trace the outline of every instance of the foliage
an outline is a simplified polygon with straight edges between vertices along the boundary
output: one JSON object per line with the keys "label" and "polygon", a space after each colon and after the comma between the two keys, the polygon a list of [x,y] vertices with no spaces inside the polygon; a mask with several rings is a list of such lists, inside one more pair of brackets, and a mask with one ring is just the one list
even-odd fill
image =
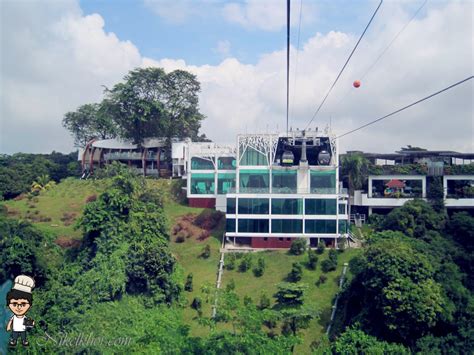
{"label": "foliage", "polygon": [[303,269],[301,264],[296,262],[294,264],[293,262],[292,268],[287,277],[287,280],[290,282],[297,282],[301,280],[303,275]]}
{"label": "foliage", "polygon": [[411,352],[400,344],[393,344],[378,340],[376,337],[368,335],[361,330],[355,327],[351,327],[339,336],[332,346],[332,350],[334,354],[391,354],[395,355],[404,354],[410,354]]}
{"label": "foliage", "polygon": [[466,212],[459,212],[453,214],[449,220],[446,228],[448,233],[458,242],[465,248],[469,251],[474,251],[474,218]]}
{"label": "foliage", "polygon": [[318,259],[318,257],[315,251],[309,248],[307,254],[308,252],[308,257],[307,268],[310,270],[316,270],[317,263]]}
{"label": "foliage", "polygon": [[226,257],[224,266],[226,270],[234,270],[235,268],[236,257],[234,253],[228,253]]}
{"label": "foliage", "polygon": [[69,112],[65,114],[62,123],[64,128],[66,128],[71,133],[74,138],[75,147],[85,147],[86,144],[94,138],[101,139],[115,138],[118,132],[117,128],[110,114],[107,109],[107,102],[101,102],[103,103],[86,104],[79,107],[73,112]]}
{"label": "foliage", "polygon": [[322,276],[321,274],[315,284],[319,287],[320,285],[325,283],[327,280],[327,276],[323,274]]}
{"label": "foliage", "polygon": [[241,261],[239,265],[239,272],[245,272],[251,268],[252,264],[252,256],[250,253],[246,253],[241,259]]}
{"label": "foliage", "polygon": [[46,174],[44,175],[39,176],[32,182],[31,187],[31,192],[36,193],[38,193],[42,191],[48,190],[54,187],[55,183],[54,181],[50,179],[49,175]]}
{"label": "foliage", "polygon": [[295,239],[294,239],[290,247],[289,252],[290,254],[295,255],[301,255],[305,252],[307,244],[307,240],[304,238],[297,238]]}
{"label": "foliage", "polygon": [[46,245],[54,250],[55,248],[46,236],[28,223],[26,222],[11,220],[0,216],[0,263],[2,267],[0,271],[0,284],[9,279],[13,279],[20,274],[24,274],[32,276],[36,281],[39,287],[46,281],[48,271],[46,265],[46,260],[44,260],[44,253],[41,252]]}
{"label": "foliage", "polygon": [[193,74],[182,70],[176,70],[167,74],[162,68],[139,68],[129,72],[124,78],[124,82],[115,85],[110,89],[106,89],[106,97],[104,101],[110,114],[119,128],[119,134],[123,137],[129,139],[138,144],[142,144],[144,139],[150,137],[165,137],[169,140],[173,137],[189,137],[193,139],[197,138],[200,124],[204,117],[198,110],[198,94],[200,90],[200,85]]}
{"label": "foliage", "polygon": [[337,266],[337,260],[338,254],[336,250],[331,249],[328,255],[328,259],[324,260],[321,264],[321,270],[325,273],[330,272],[336,270]]}
{"label": "foliage", "polygon": [[438,231],[442,229],[445,223],[444,216],[435,212],[428,203],[422,200],[413,200],[405,203],[402,207],[392,210],[385,218],[380,228],[382,230],[388,230],[399,231],[411,237],[422,238],[426,236],[428,231]]}
{"label": "foliage", "polygon": [[30,191],[32,182],[39,176],[49,175],[56,183],[69,176],[77,176],[79,173],[77,158],[77,151],[66,155],[54,151],[50,154],[29,154],[19,153],[12,155],[0,155],[0,199],[11,199],[23,193]]}
{"label": "foliage", "polygon": [[229,291],[234,291],[236,286],[235,287],[235,283],[234,279],[231,279],[227,285],[226,287],[226,291],[231,292]]}
{"label": "foliage", "polygon": [[262,310],[270,308],[271,304],[270,298],[264,293],[262,293],[260,297],[258,309]]}
{"label": "foliage", "polygon": [[253,272],[256,277],[260,277],[264,274],[265,268],[265,260],[261,257],[257,259],[257,265],[253,268]]}
{"label": "foliage", "polygon": [[202,249],[200,256],[202,258],[206,259],[210,257],[211,253],[211,249],[209,244],[205,244],[207,245]]}
{"label": "foliage", "polygon": [[186,278],[185,287],[184,285],[184,290],[188,292],[192,292],[193,290],[193,274],[191,273],[189,273]]}
{"label": "foliage", "polygon": [[288,283],[284,282],[277,285],[278,290],[273,297],[276,299],[276,305],[277,309],[287,307],[297,307],[303,305],[304,301],[304,293],[307,288],[307,286],[303,284],[292,283]]}
{"label": "foliage", "polygon": [[192,308],[198,311],[200,311],[202,308],[202,301],[200,297],[195,297],[192,302],[191,305]]}
{"label": "foliage", "polygon": [[317,246],[316,253],[320,255],[323,254],[326,247],[325,243],[322,241],[320,241]]}

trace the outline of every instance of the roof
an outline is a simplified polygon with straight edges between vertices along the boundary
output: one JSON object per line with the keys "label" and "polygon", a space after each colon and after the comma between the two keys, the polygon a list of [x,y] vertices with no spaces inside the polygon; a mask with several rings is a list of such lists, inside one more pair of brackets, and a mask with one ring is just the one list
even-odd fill
{"label": "roof", "polygon": [[[136,149],[139,147],[135,144],[131,143],[131,141],[119,139],[107,139],[105,140],[98,140],[92,143],[93,147],[105,149]],[[146,138],[143,143],[142,146],[146,148],[150,148],[161,147],[165,146],[165,138]]]}

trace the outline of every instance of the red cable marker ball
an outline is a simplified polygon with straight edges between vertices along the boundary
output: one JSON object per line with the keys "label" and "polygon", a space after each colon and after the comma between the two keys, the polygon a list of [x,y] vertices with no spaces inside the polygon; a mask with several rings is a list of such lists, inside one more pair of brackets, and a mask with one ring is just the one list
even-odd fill
{"label": "red cable marker ball", "polygon": [[358,80],[357,80],[353,82],[353,85],[355,88],[359,88],[361,84],[362,83]]}

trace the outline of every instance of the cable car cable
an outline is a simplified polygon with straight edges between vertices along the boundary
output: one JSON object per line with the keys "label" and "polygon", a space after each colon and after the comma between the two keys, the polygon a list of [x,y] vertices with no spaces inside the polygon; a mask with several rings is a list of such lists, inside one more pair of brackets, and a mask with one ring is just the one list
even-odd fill
{"label": "cable car cable", "polygon": [[290,0],[287,0],[287,61],[286,90],[287,88],[286,97],[286,127],[287,135],[288,135],[289,113],[289,81],[290,59]]}
{"label": "cable car cable", "polygon": [[356,44],[351,52],[344,65],[337,76],[335,80],[326,94],[316,111],[307,125],[305,129],[306,130],[312,122],[320,110],[329,95],[336,84],[347,65],[362,39],[377,13],[383,2],[383,0],[381,0],[375,11],[370,19],[363,32],[359,38]]}
{"label": "cable car cable", "polygon": [[474,75],[467,78],[449,86],[434,93],[410,104],[388,114],[384,116],[369,122],[361,126],[336,137],[336,139],[343,137],[362,129],[366,127],[376,123],[384,119],[394,115],[411,107],[440,94],[457,86],[474,78]]}

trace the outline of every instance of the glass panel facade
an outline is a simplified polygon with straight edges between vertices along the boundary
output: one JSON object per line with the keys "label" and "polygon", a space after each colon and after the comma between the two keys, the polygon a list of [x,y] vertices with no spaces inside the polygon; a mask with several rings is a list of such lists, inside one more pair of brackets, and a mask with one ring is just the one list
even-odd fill
{"label": "glass panel facade", "polygon": [[311,170],[310,175],[310,187],[311,193],[328,194],[336,194],[336,174],[335,170],[331,171],[319,171]]}
{"label": "glass panel facade", "polygon": [[338,229],[339,227],[339,233],[347,233],[348,229],[348,225],[347,220],[339,220],[339,224]]}
{"label": "glass panel facade", "polygon": [[284,219],[286,220],[278,219],[273,219],[271,223],[272,227],[271,226],[272,233],[302,233],[303,228],[302,227],[302,220],[290,219],[291,220]]}
{"label": "glass panel facade", "polygon": [[221,170],[235,170],[236,168],[236,159],[233,157],[219,157],[218,160],[218,169]]}
{"label": "glass panel facade", "polygon": [[192,157],[191,160],[191,169],[194,170],[214,170],[214,166],[213,162],[207,159],[202,158],[198,157]]}
{"label": "glass panel facade", "polygon": [[229,214],[235,214],[236,212],[236,199],[234,198],[227,198],[227,204],[226,213]]}
{"label": "glass panel facade", "polygon": [[192,173],[191,176],[191,194],[215,194],[215,180],[214,182],[215,174],[213,173],[200,173],[196,174]]}
{"label": "glass panel facade", "polygon": [[240,165],[243,166],[268,166],[268,161],[267,156],[250,147],[247,147],[245,151],[243,153],[240,161]]}
{"label": "glass panel facade", "polygon": [[265,170],[240,170],[239,181],[240,179],[239,193],[269,193],[269,170]]}
{"label": "glass panel facade", "polygon": [[238,203],[238,214],[269,214],[269,199],[246,198],[239,198]]}
{"label": "glass panel facade", "polygon": [[310,215],[335,215],[337,206],[337,199],[305,199],[305,214]]}
{"label": "glass panel facade", "polygon": [[218,176],[218,194],[224,194],[228,193],[231,188],[235,188],[236,184],[236,174],[234,173],[219,173]]}
{"label": "glass panel facade", "polygon": [[297,193],[297,170],[272,170],[272,193]]}
{"label": "glass panel facade", "polygon": [[335,234],[336,232],[336,220],[306,220],[305,223],[305,233],[309,233],[313,234],[322,233]]}
{"label": "glass panel facade", "polygon": [[304,213],[302,208],[303,204],[302,199],[272,199],[272,214],[277,214],[296,215]]}
{"label": "glass panel facade", "polygon": [[344,204],[339,204],[339,212],[337,213],[342,214],[344,214],[342,215],[346,214],[346,205]]}
{"label": "glass panel facade", "polygon": [[234,219],[226,219],[226,232],[235,232],[236,230],[236,220]]}
{"label": "glass panel facade", "polygon": [[268,233],[269,231],[269,220],[267,219],[239,219],[238,222],[238,232],[241,233]]}

